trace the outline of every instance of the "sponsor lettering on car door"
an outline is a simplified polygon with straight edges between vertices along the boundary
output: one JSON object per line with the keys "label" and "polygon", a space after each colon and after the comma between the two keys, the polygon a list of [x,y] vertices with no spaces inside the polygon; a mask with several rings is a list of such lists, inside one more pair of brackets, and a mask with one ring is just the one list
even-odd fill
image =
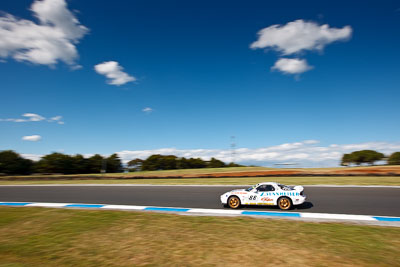
{"label": "sponsor lettering on car door", "polygon": [[271,185],[262,185],[257,188],[258,192],[258,199],[257,204],[260,205],[274,205],[273,195],[271,192],[275,191],[275,188]]}

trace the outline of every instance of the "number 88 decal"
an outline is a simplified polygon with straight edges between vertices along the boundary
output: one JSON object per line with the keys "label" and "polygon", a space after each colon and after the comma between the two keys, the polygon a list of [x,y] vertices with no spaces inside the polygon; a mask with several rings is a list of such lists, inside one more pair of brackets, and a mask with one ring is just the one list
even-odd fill
{"label": "number 88 decal", "polygon": [[250,200],[256,200],[257,198],[257,196],[253,195],[254,196],[250,196],[249,199]]}

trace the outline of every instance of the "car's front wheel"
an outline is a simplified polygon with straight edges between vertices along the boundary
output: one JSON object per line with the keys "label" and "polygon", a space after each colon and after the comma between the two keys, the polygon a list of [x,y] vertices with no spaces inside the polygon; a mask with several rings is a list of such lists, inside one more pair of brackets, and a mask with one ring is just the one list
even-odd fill
{"label": "car's front wheel", "polygon": [[228,206],[233,209],[236,209],[240,207],[241,203],[240,204],[240,199],[236,196],[231,196],[228,200]]}
{"label": "car's front wheel", "polygon": [[278,205],[281,210],[287,210],[291,209],[293,205],[292,204],[291,200],[290,199],[286,197],[283,197],[278,199]]}

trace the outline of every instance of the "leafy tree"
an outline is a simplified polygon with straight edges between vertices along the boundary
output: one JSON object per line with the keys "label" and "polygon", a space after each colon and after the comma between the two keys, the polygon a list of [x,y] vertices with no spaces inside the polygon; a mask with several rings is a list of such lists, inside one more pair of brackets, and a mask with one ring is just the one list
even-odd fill
{"label": "leafy tree", "polygon": [[26,159],[22,158],[19,154],[11,150],[8,150],[4,151],[0,151],[0,173],[8,174],[9,175],[13,175],[17,174],[24,175],[31,174],[31,173],[33,169],[33,161]]}
{"label": "leafy tree", "polygon": [[106,159],[107,166],[106,168],[106,172],[111,173],[122,172],[122,170],[123,170],[121,161],[117,154],[114,153]]}
{"label": "leafy tree", "polygon": [[[207,167],[212,168],[217,168],[228,167],[225,163],[217,159],[213,158],[209,161],[205,161],[200,158],[190,158],[188,159],[183,157],[179,158],[175,156],[171,155],[163,155],[155,154],[157,155],[152,155],[145,160],[141,161],[137,159],[132,161],[127,164],[135,167],[138,163],[141,163],[141,170],[146,171],[165,170],[178,169],[182,169],[205,168]],[[237,164],[229,165],[232,166],[242,166]]]}
{"label": "leafy tree", "polygon": [[221,168],[226,166],[227,165],[223,162],[219,160],[212,157],[210,161],[208,162],[208,166],[206,167],[213,168]]}
{"label": "leafy tree", "polygon": [[391,165],[400,165],[400,152],[395,152],[389,156],[388,160],[388,164]]}
{"label": "leafy tree", "polygon": [[192,158],[188,159],[188,161],[190,168],[205,168],[207,167],[207,163],[200,158]]}
{"label": "leafy tree", "polygon": [[105,159],[101,156],[102,155],[96,154],[89,158],[88,159],[88,173],[100,173],[102,169],[103,163],[103,159]]}
{"label": "leafy tree", "polygon": [[189,169],[191,168],[189,160],[183,157],[178,159],[177,160],[177,169]]}
{"label": "leafy tree", "polygon": [[[141,162],[142,164],[141,169],[147,171],[162,170],[181,169],[204,168],[208,167],[213,168],[217,168],[226,167],[225,163],[217,159],[213,158],[208,162],[205,161],[200,158],[191,158],[187,159],[183,157],[182,158],[178,158],[172,155],[162,155],[156,154],[158,155],[152,155],[145,160]],[[131,166],[137,164],[135,160],[131,162]]]}
{"label": "leafy tree", "polygon": [[127,163],[128,167],[128,170],[131,171],[137,171],[141,170],[143,162],[143,160],[138,158],[132,160]]}
{"label": "leafy tree", "polygon": [[341,166],[349,166],[352,162],[353,164],[353,159],[351,154],[344,154],[341,161]]}
{"label": "leafy tree", "polygon": [[97,154],[87,159],[80,155],[71,156],[60,153],[51,153],[53,154],[46,155],[38,162],[36,164],[36,171],[42,173],[54,173],[73,174],[96,173],[102,172],[101,171],[104,166],[107,172],[122,172],[122,167],[121,161],[116,153],[107,158],[103,158],[101,155]]}
{"label": "leafy tree", "polygon": [[167,155],[167,156],[156,154],[157,155],[152,155],[145,160],[143,162],[142,166],[142,170],[147,171],[162,170],[166,170],[177,169],[177,157],[172,155]]}
{"label": "leafy tree", "polygon": [[230,163],[226,166],[229,167],[243,167],[243,165],[237,164],[233,162]]}
{"label": "leafy tree", "polygon": [[161,159],[160,164],[160,169],[165,170],[177,169],[177,157],[172,155],[167,155],[169,156],[163,156],[159,159]]}
{"label": "leafy tree", "polygon": [[187,159],[183,157],[177,160],[177,169],[189,169],[200,168],[204,168],[208,167],[208,162],[205,161],[200,158],[191,158]]}
{"label": "leafy tree", "polygon": [[343,155],[342,160],[342,165],[346,164],[350,164],[353,163],[359,165],[366,163],[372,165],[377,161],[384,159],[384,154],[378,152],[373,150],[362,150],[358,151],[355,151],[349,154],[347,154]]}
{"label": "leafy tree", "polygon": [[[0,173],[9,174],[31,174],[32,172],[45,173],[79,174],[92,173],[98,173],[104,170],[111,173],[120,172],[123,170],[121,161],[117,154],[113,154],[109,157],[105,158],[98,154],[91,156],[89,159],[79,154],[73,156],[55,152],[44,156],[37,162],[22,158],[20,155],[10,150],[5,151],[0,151]],[[143,170],[170,170],[175,169],[208,168],[216,168],[238,166],[242,166],[237,164],[231,163],[227,165],[223,162],[212,157],[210,161],[205,161],[200,158],[190,158],[188,159],[183,157],[179,158],[173,155],[158,155],[152,155],[145,160],[135,159],[128,162],[128,167],[130,171]]]}
{"label": "leafy tree", "polygon": [[72,158],[68,155],[63,154],[54,152],[48,155],[43,156],[40,161],[36,164],[36,171],[42,173],[56,173],[69,174],[73,173],[73,165]]}
{"label": "leafy tree", "polygon": [[81,174],[90,173],[89,166],[89,160],[83,157],[82,155],[78,154],[71,157],[72,164],[71,173],[77,174]]}
{"label": "leafy tree", "polygon": [[[378,152],[373,150],[363,150],[358,152],[359,158],[363,159],[362,160],[362,163],[367,163],[373,166],[374,162],[381,160],[385,157],[384,154]],[[359,160],[358,160],[359,162],[361,161]]]}

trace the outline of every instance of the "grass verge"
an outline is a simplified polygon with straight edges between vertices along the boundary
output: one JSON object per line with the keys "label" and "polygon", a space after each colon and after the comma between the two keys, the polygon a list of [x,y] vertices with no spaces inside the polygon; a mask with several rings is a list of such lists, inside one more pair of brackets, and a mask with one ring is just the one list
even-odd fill
{"label": "grass verge", "polygon": [[330,223],[313,223],[293,221],[230,217],[202,217],[136,212],[75,210],[59,209],[0,207],[0,266],[183,266],[263,266],[267,265],[340,266],[360,265],[365,266],[399,266],[400,236],[400,228],[364,226]]}
{"label": "grass verge", "polygon": [[[64,176],[68,179],[69,178],[74,178],[82,176],[95,178],[104,177],[116,178],[125,177],[155,177],[171,176],[194,175],[198,175],[229,172],[229,173],[261,171],[276,170],[272,168],[260,167],[227,167],[225,168],[211,168],[189,169],[166,170],[150,171],[143,171],[123,173],[107,173],[103,174],[99,173],[91,174],[69,174],[65,175],[61,174],[43,175],[25,175],[10,176],[10,177],[31,178],[39,178],[37,179]],[[8,178],[9,176],[0,176],[0,179]]]}
{"label": "grass verge", "polygon": [[93,180],[89,179],[61,180],[57,180],[53,181],[49,180],[15,181],[0,181],[0,185],[10,185],[51,184],[141,184],[164,185],[244,185],[249,185],[256,184],[260,182],[272,181],[284,184],[293,185],[317,185],[321,184],[334,185],[373,185],[400,186],[400,176],[383,176],[379,177],[367,176],[363,177],[357,176],[337,176],[339,177],[330,176],[328,177],[246,177],[224,178],[166,178],[144,179],[111,179]]}
{"label": "grass verge", "polygon": [[309,176],[331,176],[358,175],[395,176],[396,174],[400,174],[400,166],[386,165],[388,166],[370,166],[348,167],[316,168],[279,168],[257,167],[236,167],[214,168],[186,169],[169,170],[147,171],[142,171],[125,173],[85,174],[68,174],[70,175],[57,174],[45,175],[41,174],[6,176],[0,176],[0,180],[33,180],[60,179],[64,178],[65,180],[72,179],[78,179],[82,177],[86,179],[104,179],[108,178],[112,179],[127,178],[169,178],[174,177],[189,178],[194,178],[202,176],[211,177],[242,177],[272,176],[287,175],[291,174]]}

